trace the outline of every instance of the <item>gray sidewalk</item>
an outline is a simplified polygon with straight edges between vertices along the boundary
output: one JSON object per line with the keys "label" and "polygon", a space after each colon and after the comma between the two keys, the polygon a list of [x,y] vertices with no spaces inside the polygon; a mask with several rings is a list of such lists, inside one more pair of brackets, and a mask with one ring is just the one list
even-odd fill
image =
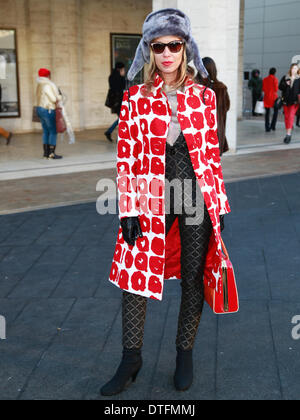
{"label": "gray sidewalk", "polygon": [[[225,240],[235,267],[241,301],[241,308],[239,314],[216,317],[206,305],[197,339],[195,351],[195,380],[191,389],[183,394],[174,391],[172,381],[175,362],[175,339],[180,297],[180,290],[178,281],[167,281],[163,302],[149,301],[144,348],[144,366],[135,384],[114,400],[133,400],[270,399],[300,399],[300,342],[292,339],[292,318],[300,313],[300,173],[231,183],[227,187],[233,213],[226,217]],[[118,228],[118,217],[112,215],[98,216],[93,203],[73,206],[12,215],[0,216],[0,314],[7,318],[7,339],[0,342],[0,399],[99,399],[99,389],[114,373],[121,357],[121,292],[107,282]]]}
{"label": "gray sidewalk", "polygon": [[[103,170],[111,169],[116,167],[116,145],[117,131],[113,133],[114,143],[108,142],[104,134],[105,129],[96,129],[76,132],[76,143],[70,146],[65,135],[63,142],[58,135],[57,153],[63,155],[64,159],[53,161],[42,159],[43,154],[41,133],[15,134],[8,148],[4,142],[0,140],[0,181],[9,181],[61,175],[78,174]],[[277,132],[265,133],[264,122],[260,117],[255,119],[238,121],[237,130],[237,153],[228,153],[224,155],[225,160],[231,161],[246,154],[269,153],[275,151],[300,153],[300,128],[295,128],[292,141],[288,146],[283,144],[285,134],[284,123],[278,123]]]}

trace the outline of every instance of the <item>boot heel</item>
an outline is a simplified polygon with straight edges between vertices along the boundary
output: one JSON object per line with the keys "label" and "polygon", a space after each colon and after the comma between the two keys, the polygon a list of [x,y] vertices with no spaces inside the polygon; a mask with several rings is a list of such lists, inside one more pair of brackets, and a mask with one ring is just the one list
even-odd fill
{"label": "boot heel", "polygon": [[132,383],[135,383],[138,375],[141,369],[141,367],[132,377]]}
{"label": "boot heel", "polygon": [[192,350],[181,350],[179,347],[177,350],[176,371],[174,377],[174,383],[176,391],[186,391],[192,386],[193,380],[193,361]]}
{"label": "boot heel", "polygon": [[123,353],[123,358],[119,367],[114,377],[107,384],[102,387],[100,392],[102,396],[111,396],[116,395],[122,392],[130,383],[136,382],[137,376],[141,369],[143,364],[141,355],[141,351],[136,349],[131,350],[125,349]]}

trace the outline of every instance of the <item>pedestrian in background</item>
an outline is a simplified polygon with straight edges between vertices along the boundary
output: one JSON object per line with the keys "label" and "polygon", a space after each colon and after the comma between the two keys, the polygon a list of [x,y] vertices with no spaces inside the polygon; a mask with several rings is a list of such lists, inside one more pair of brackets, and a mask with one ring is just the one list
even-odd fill
{"label": "pedestrian in background", "polygon": [[213,59],[209,57],[205,57],[203,60],[203,63],[209,75],[209,78],[205,79],[198,73],[196,80],[201,84],[211,89],[215,92],[217,100],[217,107],[218,129],[218,134],[220,150],[220,154],[221,156],[229,150],[229,148],[226,136],[226,126],[227,114],[230,109],[230,100],[227,87],[225,84],[218,80],[217,75],[217,69],[216,64]]}
{"label": "pedestrian in background", "polygon": [[[277,77],[275,76],[276,72],[276,68],[271,68],[269,72],[269,76],[263,79],[264,104],[266,110],[265,119],[265,128],[266,132],[270,132],[271,130],[276,131],[276,126],[278,115],[278,111],[279,111],[278,107],[275,107],[275,102],[278,97],[278,89],[279,83]],[[273,107],[273,116],[272,121],[270,126],[270,112]]]}
{"label": "pedestrian in background", "polygon": [[[111,110],[112,113],[120,116],[123,94],[126,86],[125,73],[125,65],[121,62],[117,62],[115,68],[109,78],[109,85],[110,87],[107,99],[106,104]],[[120,122],[118,118],[112,125],[105,133],[106,138],[111,142],[113,141],[111,137],[113,132]]]}
{"label": "pedestrian in background", "polygon": [[58,102],[62,101],[62,97],[56,85],[50,80],[51,76],[51,72],[47,69],[39,69],[39,76],[37,80],[36,100],[37,102],[37,113],[42,125],[43,131],[43,136],[44,158],[53,159],[60,159],[63,157],[56,154],[57,133],[56,126],[56,108]]}
{"label": "pedestrian in background", "polygon": [[4,137],[6,140],[6,145],[9,145],[11,140],[12,134],[12,133],[7,131],[2,127],[0,125],[0,136]]}
{"label": "pedestrian in background", "polygon": [[279,88],[282,92],[283,101],[284,107],[285,123],[287,134],[284,140],[285,145],[291,142],[293,128],[296,115],[299,109],[300,93],[300,70],[297,64],[292,64],[289,71],[287,75],[283,77],[280,83]]}
{"label": "pedestrian in background", "polygon": [[257,101],[261,100],[262,96],[262,88],[263,82],[261,78],[260,77],[260,71],[257,69],[252,71],[252,76],[248,84],[249,89],[252,90],[252,116],[256,116],[260,115],[256,113],[255,110],[257,102]]}

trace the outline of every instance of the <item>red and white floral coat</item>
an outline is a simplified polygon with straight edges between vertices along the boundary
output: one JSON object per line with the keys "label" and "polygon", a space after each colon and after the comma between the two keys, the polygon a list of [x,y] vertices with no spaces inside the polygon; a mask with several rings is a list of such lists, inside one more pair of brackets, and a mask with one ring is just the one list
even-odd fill
{"label": "red and white floral coat", "polygon": [[[134,246],[130,246],[124,241],[120,227],[109,280],[118,287],[131,293],[162,301],[164,279],[181,278],[180,254],[181,250],[178,221],[174,224],[167,237],[165,230],[165,175],[166,141],[172,113],[167,97],[162,89],[164,81],[157,75],[153,93],[149,96],[144,96],[145,85],[130,87],[130,99],[127,91],[125,92],[120,116],[117,163],[117,176],[119,199],[119,218],[139,216],[143,237],[138,239]],[[226,194],[221,166],[217,133],[216,100],[215,93],[208,88],[205,93],[205,104],[203,100],[204,87],[189,81],[185,87],[184,92],[178,91],[178,119],[188,147],[191,159],[213,226],[213,232],[209,247],[210,263],[206,268],[205,280],[209,286],[220,290],[220,283],[222,276],[222,258],[220,224],[219,216],[231,212]]]}

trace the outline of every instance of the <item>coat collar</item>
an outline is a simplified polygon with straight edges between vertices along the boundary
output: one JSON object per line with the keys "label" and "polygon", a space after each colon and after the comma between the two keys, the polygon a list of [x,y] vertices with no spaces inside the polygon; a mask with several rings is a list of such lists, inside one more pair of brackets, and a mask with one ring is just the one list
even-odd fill
{"label": "coat collar", "polygon": [[[159,74],[156,74],[155,80],[154,83],[154,95],[157,95],[162,89],[165,83],[164,81]],[[187,90],[194,86],[195,86],[195,82],[193,80],[189,79],[188,80],[185,85],[184,91],[185,94]],[[179,91],[178,92],[182,94],[183,92]]]}

